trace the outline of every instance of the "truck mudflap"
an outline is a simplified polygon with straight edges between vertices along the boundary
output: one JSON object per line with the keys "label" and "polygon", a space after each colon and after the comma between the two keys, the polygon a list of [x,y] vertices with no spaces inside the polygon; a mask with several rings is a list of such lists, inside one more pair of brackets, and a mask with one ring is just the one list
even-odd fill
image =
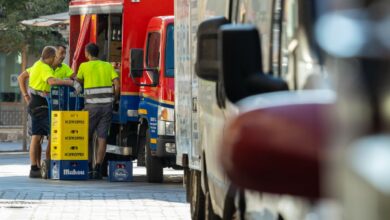
{"label": "truck mudflap", "polygon": [[176,156],[176,148],[175,137],[173,136],[158,136],[157,141],[157,147],[155,152],[155,156],[160,157],[171,157],[175,158]]}

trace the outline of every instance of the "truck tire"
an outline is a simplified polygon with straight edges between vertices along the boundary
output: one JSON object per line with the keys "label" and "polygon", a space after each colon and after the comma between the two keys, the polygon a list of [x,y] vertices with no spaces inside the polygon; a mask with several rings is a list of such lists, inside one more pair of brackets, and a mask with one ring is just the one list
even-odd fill
{"label": "truck tire", "polygon": [[191,220],[204,220],[205,214],[204,210],[205,204],[205,198],[201,185],[201,175],[200,171],[196,171],[192,170],[190,172],[191,177],[189,178],[191,179],[190,188],[191,190],[189,194],[191,198],[190,199]]}
{"label": "truck tire", "polygon": [[191,174],[190,176],[191,172],[190,169],[187,167],[185,168],[184,169],[183,184],[186,190],[186,201],[189,203],[191,200]]}
{"label": "truck tire", "polygon": [[210,192],[207,192],[205,198],[206,196],[205,201],[205,220],[221,220],[221,219],[218,215],[217,216],[214,212],[211,201]]}
{"label": "truck tire", "polygon": [[[139,151],[137,157],[137,166],[145,166],[146,163],[145,158],[146,154],[145,156],[145,148],[143,143],[139,149]],[[145,142],[145,138],[143,138],[143,142]]]}
{"label": "truck tire", "polygon": [[145,140],[146,158],[146,167],[147,179],[149,183],[162,183],[163,181],[163,165],[161,159],[157,157],[153,156],[152,157],[150,146],[150,138],[149,129],[147,129],[146,134]]}
{"label": "truck tire", "polygon": [[238,210],[235,205],[235,199],[238,194],[238,190],[231,184],[229,187],[227,194],[225,198],[223,214],[223,220],[239,220],[240,218],[240,214]]}

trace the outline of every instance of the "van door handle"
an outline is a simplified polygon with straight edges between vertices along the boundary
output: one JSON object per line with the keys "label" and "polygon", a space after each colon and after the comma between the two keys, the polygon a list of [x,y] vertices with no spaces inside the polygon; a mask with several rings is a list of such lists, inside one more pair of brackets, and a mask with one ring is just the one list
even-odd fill
{"label": "van door handle", "polygon": [[192,108],[193,112],[197,112],[197,97],[193,97],[192,100]]}

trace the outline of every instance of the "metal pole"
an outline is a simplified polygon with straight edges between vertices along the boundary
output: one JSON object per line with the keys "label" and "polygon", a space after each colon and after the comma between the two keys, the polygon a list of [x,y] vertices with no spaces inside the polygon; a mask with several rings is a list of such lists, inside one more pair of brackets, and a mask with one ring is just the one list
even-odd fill
{"label": "metal pole", "polygon": [[106,61],[108,62],[112,61],[110,59],[111,42],[112,34],[112,18],[110,13],[108,16],[108,27],[107,44],[108,44],[107,47]]}

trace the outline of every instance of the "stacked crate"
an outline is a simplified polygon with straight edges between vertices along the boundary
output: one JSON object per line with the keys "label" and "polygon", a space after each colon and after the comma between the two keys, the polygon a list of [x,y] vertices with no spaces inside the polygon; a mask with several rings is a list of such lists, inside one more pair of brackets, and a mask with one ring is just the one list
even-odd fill
{"label": "stacked crate", "polygon": [[74,94],[74,90],[70,87],[60,86],[58,87],[53,87],[51,93],[51,147],[50,176],[52,179],[69,180],[79,180],[88,179],[88,111],[76,111],[80,109],[80,104],[83,104],[81,99]]}
{"label": "stacked crate", "polygon": [[51,134],[51,173],[52,179],[88,179],[88,111],[52,111]]}

